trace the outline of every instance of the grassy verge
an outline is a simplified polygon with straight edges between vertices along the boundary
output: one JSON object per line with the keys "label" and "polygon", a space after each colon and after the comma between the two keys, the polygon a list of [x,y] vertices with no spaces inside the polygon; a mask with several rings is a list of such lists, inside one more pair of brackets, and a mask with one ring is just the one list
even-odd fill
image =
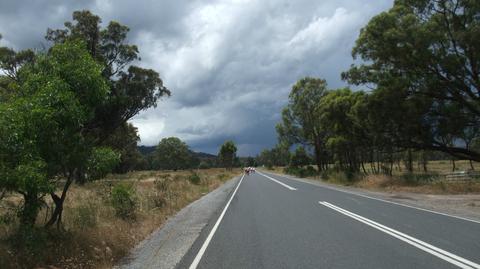
{"label": "grassy verge", "polygon": [[[317,180],[339,185],[350,186],[379,191],[394,192],[408,192],[430,194],[476,194],[480,193],[480,180],[458,181],[447,181],[444,174],[451,171],[451,162],[447,161],[432,161],[429,165],[429,172],[425,173],[419,168],[415,170],[411,175],[403,171],[394,171],[393,177],[381,174],[371,174],[367,175],[361,174],[351,174],[340,171],[336,171],[332,170],[311,176],[306,176],[306,178]],[[292,174],[283,167],[272,167],[269,171],[282,174]],[[456,165],[459,170],[463,168],[469,168],[469,163],[465,161],[457,161]],[[474,168],[480,168],[476,162]],[[298,173],[293,175],[298,177]]]}
{"label": "grassy verge", "polygon": [[48,212],[44,209],[40,214],[38,227],[30,231],[19,232],[15,210],[20,200],[15,196],[4,198],[0,203],[0,268],[110,268],[134,246],[163,224],[168,217],[173,215],[188,204],[221,185],[225,181],[240,173],[240,170],[226,171],[222,169],[207,169],[193,173],[188,171],[168,172],[135,172],[124,175],[112,175],[104,180],[88,183],[83,186],[74,186],[68,194],[63,216],[64,230],[60,231],[54,229],[46,230],[41,227]]}

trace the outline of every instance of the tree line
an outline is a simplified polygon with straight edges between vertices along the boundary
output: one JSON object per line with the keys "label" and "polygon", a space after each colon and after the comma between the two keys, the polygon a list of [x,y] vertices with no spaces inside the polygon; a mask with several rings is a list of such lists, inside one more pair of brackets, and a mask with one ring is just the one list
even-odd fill
{"label": "tree line", "polygon": [[225,168],[229,169],[241,166],[241,161],[237,154],[237,148],[234,142],[230,140],[224,142],[221,146],[217,155],[193,152],[186,143],[177,137],[168,137],[162,139],[153,151],[144,154],[137,162],[135,170],[182,170],[191,169]]}
{"label": "tree line", "polygon": [[276,165],[286,164],[286,158],[279,152],[279,148],[288,148],[293,145],[302,145],[311,151],[318,172],[334,167],[345,171],[392,174],[393,167],[403,161],[407,170],[412,171],[414,158],[424,163],[440,153],[451,158],[480,161],[480,53],[480,5],[478,1],[434,0],[396,0],[392,8],[372,18],[361,31],[352,52],[353,58],[363,60],[341,74],[342,79],[353,85],[368,87],[366,91],[347,88],[329,89],[324,79],[308,77],[299,80],[291,89],[288,105],[282,110],[282,120],[277,126],[279,146],[258,156],[272,154],[269,161]]}

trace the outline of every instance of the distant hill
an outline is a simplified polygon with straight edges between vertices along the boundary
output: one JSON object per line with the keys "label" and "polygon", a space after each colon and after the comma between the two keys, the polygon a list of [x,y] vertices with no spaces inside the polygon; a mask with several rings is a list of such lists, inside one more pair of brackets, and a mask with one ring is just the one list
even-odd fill
{"label": "distant hill", "polygon": [[[217,157],[217,156],[212,154],[201,152],[196,152],[192,151],[193,155],[201,160],[206,159],[216,159]],[[156,147],[157,146],[138,146],[138,149],[142,155],[148,155],[155,151]]]}
{"label": "distant hill", "polygon": [[156,146],[139,146],[137,147],[138,149],[142,155],[147,155],[155,151]]}

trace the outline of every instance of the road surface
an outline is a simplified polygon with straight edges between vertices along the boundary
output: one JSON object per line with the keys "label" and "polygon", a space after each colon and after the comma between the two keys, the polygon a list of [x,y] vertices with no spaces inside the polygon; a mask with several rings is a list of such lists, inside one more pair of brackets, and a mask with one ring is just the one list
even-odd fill
{"label": "road surface", "polygon": [[472,221],[391,203],[327,187],[319,186],[264,172],[258,172],[242,178],[227,202],[222,212],[214,217],[211,222],[178,266],[178,268],[374,268],[480,268],[480,222]]}

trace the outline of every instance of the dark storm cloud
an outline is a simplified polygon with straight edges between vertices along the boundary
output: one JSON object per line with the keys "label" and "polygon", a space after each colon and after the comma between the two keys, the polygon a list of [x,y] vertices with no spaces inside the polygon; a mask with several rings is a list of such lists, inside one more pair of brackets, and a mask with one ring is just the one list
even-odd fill
{"label": "dark storm cloud", "polygon": [[0,31],[4,36],[3,44],[18,48],[37,46],[42,42],[47,27],[58,28],[66,20],[70,20],[72,10],[88,9],[102,17],[104,23],[114,19],[131,27],[130,41],[138,45],[143,59],[141,65],[156,69],[173,93],[172,97],[161,102],[158,108],[142,112],[132,122],[138,126],[143,144],[154,145],[164,136],[178,136],[187,141],[193,149],[216,153],[219,145],[228,139],[236,140],[241,155],[255,154],[265,147],[273,146],[276,142],[275,125],[280,119],[281,108],[286,104],[290,87],[298,79],[305,76],[314,76],[326,78],[331,88],[347,86],[340,78],[340,73],[348,68],[352,61],[350,52],[359,31],[372,16],[390,7],[393,0],[364,1],[358,0],[299,0],[295,1],[279,0],[250,1],[246,0],[164,0],[112,1],[14,1],[0,3]]}

